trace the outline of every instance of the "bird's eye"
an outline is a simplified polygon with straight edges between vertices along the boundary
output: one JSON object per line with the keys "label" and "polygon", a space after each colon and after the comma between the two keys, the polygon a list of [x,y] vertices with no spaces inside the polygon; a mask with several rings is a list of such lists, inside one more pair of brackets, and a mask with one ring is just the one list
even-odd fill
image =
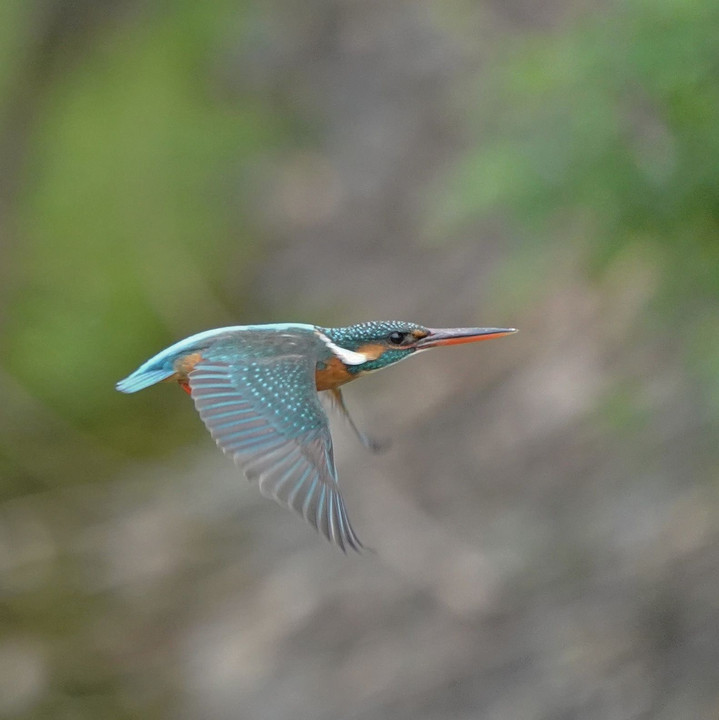
{"label": "bird's eye", "polygon": [[406,334],[398,331],[395,331],[389,334],[388,339],[391,344],[397,345],[401,345],[404,341],[406,337]]}

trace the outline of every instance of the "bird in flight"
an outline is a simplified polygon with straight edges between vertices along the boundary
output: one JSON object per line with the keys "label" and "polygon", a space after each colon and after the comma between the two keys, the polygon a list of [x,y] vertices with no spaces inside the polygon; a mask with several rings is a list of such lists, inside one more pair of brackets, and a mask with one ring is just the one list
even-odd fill
{"label": "bird in flight", "polygon": [[297,323],[235,326],[204,331],[176,343],[152,357],[116,386],[120,392],[132,393],[162,381],[176,381],[191,396],[200,417],[219,447],[237,463],[249,480],[257,480],[262,494],[295,511],[341,549],[361,551],[363,546],[351,526],[338,484],[328,419],[317,393],[328,391],[364,446],[374,450],[379,446],[357,428],[344,405],[340,387],[350,381],[393,364],[429,348],[479,341],[514,334],[514,328],[469,328],[431,329],[411,322],[383,321],[333,328]]}

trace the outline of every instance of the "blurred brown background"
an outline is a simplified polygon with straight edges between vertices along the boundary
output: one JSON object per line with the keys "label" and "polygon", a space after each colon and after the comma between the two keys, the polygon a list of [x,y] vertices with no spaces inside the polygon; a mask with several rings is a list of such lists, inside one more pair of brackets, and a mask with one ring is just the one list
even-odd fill
{"label": "blurred brown background", "polygon": [[[308,3],[174,0],[4,0],[0,13],[0,716],[19,719],[565,720],[719,719],[719,448],[719,5],[713,0],[628,0],[617,3],[319,0]],[[339,421],[335,427],[339,472],[355,528],[378,555],[346,558],[290,513],[261,498],[214,446],[184,394],[169,386],[122,397],[113,384],[162,347],[196,331],[228,324],[293,321],[332,325],[394,317],[432,325],[512,325],[522,333],[498,342],[431,353],[349,387],[346,399],[365,429],[394,443],[385,455],[366,455]]]}

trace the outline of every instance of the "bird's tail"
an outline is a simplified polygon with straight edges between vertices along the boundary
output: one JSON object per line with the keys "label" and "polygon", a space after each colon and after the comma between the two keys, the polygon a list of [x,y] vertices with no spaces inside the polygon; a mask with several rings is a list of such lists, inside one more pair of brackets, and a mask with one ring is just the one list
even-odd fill
{"label": "bird's tail", "polygon": [[196,334],[180,341],[163,350],[148,360],[130,375],[116,384],[116,389],[125,393],[133,393],[167,379],[176,373],[175,362],[183,356],[201,350],[217,339],[229,332],[243,328],[237,327],[215,329]]}
{"label": "bird's tail", "polygon": [[153,366],[153,360],[150,360],[127,377],[120,381],[116,385],[116,389],[124,393],[133,393],[162,381],[172,376],[175,372],[174,368],[161,367]]}
{"label": "bird's tail", "polygon": [[149,359],[130,375],[116,384],[116,389],[125,393],[133,393],[167,379],[176,373],[175,362],[180,358],[189,354],[203,350],[218,339],[233,332],[247,328],[240,326],[235,326],[204,331],[179,341]]}

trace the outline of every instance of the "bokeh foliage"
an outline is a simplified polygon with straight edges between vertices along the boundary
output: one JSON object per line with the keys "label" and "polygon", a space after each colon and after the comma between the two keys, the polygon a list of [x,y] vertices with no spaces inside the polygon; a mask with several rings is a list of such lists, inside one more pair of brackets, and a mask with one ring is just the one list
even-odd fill
{"label": "bokeh foliage", "polygon": [[615,4],[609,13],[605,7],[573,28],[532,36],[522,34],[500,51],[497,71],[482,77],[475,123],[480,141],[474,153],[466,158],[448,199],[455,217],[499,218],[536,255],[550,250],[552,261],[537,265],[548,279],[558,256],[579,245],[587,250],[588,270],[601,270],[623,253],[638,253],[659,275],[656,311],[678,324],[677,335],[687,342],[705,370],[707,349],[713,376],[719,359],[715,342],[708,349],[707,336],[717,336],[716,303],[719,293],[719,8],[712,0],[633,0]]}
{"label": "bokeh foliage", "polygon": [[[228,313],[226,298],[242,303],[243,268],[249,268],[259,251],[258,234],[244,212],[254,160],[280,143],[285,133],[282,119],[260,98],[228,82],[228,34],[242,33],[247,20],[241,4],[177,2],[159,8],[138,9],[95,33],[79,56],[62,47],[38,49],[18,30],[34,17],[16,4],[15,35],[7,53],[46,68],[37,88],[37,113],[27,133],[23,178],[8,226],[14,239],[6,269],[7,299],[1,361],[5,370],[35,398],[84,431],[126,450],[152,449],[160,442],[151,425],[158,419],[144,399],[122,404],[112,385],[153,350]],[[1,80],[6,87],[26,82],[18,62]],[[9,457],[33,451],[31,439],[2,449]],[[228,258],[235,274],[226,274]]]}

